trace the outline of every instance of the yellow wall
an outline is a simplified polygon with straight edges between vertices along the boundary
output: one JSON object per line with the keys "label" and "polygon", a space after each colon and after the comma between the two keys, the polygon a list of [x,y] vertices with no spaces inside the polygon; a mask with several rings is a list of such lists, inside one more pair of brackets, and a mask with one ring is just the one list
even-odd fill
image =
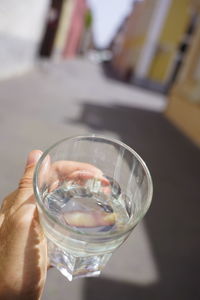
{"label": "yellow wall", "polygon": [[57,52],[62,52],[65,44],[71,23],[71,18],[75,2],[74,0],[65,0],[63,4],[62,11],[59,23],[58,29],[55,40],[54,47],[54,51]]}
{"label": "yellow wall", "polygon": [[142,48],[145,42],[147,33],[147,29],[149,25],[154,7],[159,0],[144,0],[146,1],[137,2],[134,7],[133,11],[129,17],[125,27],[125,33],[123,33],[123,42],[120,42],[120,51],[115,55],[114,53],[113,65],[118,71],[122,75],[130,68],[134,68],[137,62]]}
{"label": "yellow wall", "polygon": [[178,46],[184,34],[191,16],[190,0],[172,0],[171,6],[168,13],[163,29],[161,32],[160,38],[158,44],[158,48],[156,52],[149,71],[148,78],[155,81],[162,83],[167,80],[171,70],[175,57]]}
{"label": "yellow wall", "polygon": [[[181,69],[179,78],[170,92],[169,101],[167,108],[165,113],[169,120],[170,120],[200,147],[200,69],[199,71],[200,65],[200,17],[199,19],[195,31],[192,37],[191,44],[184,61]],[[199,18],[200,16],[200,6],[199,8]]]}

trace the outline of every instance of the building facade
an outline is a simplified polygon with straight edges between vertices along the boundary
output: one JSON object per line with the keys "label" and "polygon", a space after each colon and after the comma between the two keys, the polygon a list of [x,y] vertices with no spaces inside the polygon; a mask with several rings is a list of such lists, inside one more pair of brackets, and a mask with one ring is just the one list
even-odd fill
{"label": "building facade", "polygon": [[113,43],[113,56],[112,65],[114,69],[123,79],[128,74],[129,80],[135,83],[163,91],[168,90],[175,79],[179,71],[185,55],[189,47],[189,41],[194,31],[194,17],[195,5],[193,0],[146,0],[135,2],[132,12],[125,22],[122,31],[117,34]]}
{"label": "building facade", "polygon": [[26,71],[33,67],[34,64],[37,57],[38,49],[42,37],[48,10],[50,0],[36,0],[32,1],[20,0],[2,0],[0,3],[0,42],[2,46],[0,48],[0,79],[2,79],[16,75]]}
{"label": "building facade", "polygon": [[74,0],[75,3],[74,6],[72,13],[69,30],[66,38],[66,42],[63,51],[63,56],[64,58],[71,57],[75,56],[79,51],[81,40],[84,33],[85,27],[85,17],[87,10],[86,0]]}
{"label": "building facade", "polygon": [[194,34],[191,40],[191,46],[186,56],[183,64],[181,68],[179,77],[170,92],[169,98],[169,102],[165,113],[168,119],[180,129],[200,147],[200,3],[197,3],[197,14],[196,25],[195,29]]}

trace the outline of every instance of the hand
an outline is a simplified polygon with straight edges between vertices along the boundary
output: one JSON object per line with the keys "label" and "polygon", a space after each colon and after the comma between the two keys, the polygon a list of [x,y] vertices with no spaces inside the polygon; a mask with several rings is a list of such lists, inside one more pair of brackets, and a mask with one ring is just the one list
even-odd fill
{"label": "hand", "polygon": [[23,300],[40,299],[46,278],[48,260],[47,259],[47,247],[44,235],[39,223],[38,214],[33,194],[32,183],[34,169],[37,161],[43,152],[36,150],[29,154],[26,167],[25,172],[20,182],[18,189],[5,198],[2,206],[0,210],[0,298],[5,300],[9,299],[18,299]]}

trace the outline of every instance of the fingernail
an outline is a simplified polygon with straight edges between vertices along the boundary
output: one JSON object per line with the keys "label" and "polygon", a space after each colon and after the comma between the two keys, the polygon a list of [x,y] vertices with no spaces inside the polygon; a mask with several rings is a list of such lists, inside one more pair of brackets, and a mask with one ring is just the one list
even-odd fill
{"label": "fingernail", "polygon": [[26,166],[33,165],[31,164],[36,164],[41,156],[42,155],[42,151],[38,150],[34,150],[30,152],[28,156]]}

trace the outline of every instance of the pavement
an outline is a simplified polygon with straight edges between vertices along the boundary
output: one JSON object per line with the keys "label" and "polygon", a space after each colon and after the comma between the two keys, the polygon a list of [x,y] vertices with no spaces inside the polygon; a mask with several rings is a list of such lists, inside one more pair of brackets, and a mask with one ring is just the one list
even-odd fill
{"label": "pavement", "polygon": [[128,144],[138,152],[146,162],[151,172],[154,184],[154,196],[150,210],[142,222],[138,225],[129,238],[113,255],[104,271],[99,278],[77,279],[69,283],[57,270],[52,269],[48,272],[48,276],[42,300],[60,299],[89,300],[125,299],[150,300],[195,300],[200,299],[200,240],[199,236],[200,228],[199,216],[200,204],[199,198],[200,150],[166,120],[162,113],[166,104],[166,100],[164,96],[115,81],[106,76],[101,66],[93,64],[85,60],[77,59],[71,61],[61,62],[39,62],[34,69],[20,76],[6,80],[0,82],[0,123],[1,127],[0,136],[1,142],[0,153],[1,161],[0,192],[1,200],[8,193],[15,188],[23,171],[27,153],[33,149],[45,149],[58,140],[71,135],[94,133],[117,138]]}

